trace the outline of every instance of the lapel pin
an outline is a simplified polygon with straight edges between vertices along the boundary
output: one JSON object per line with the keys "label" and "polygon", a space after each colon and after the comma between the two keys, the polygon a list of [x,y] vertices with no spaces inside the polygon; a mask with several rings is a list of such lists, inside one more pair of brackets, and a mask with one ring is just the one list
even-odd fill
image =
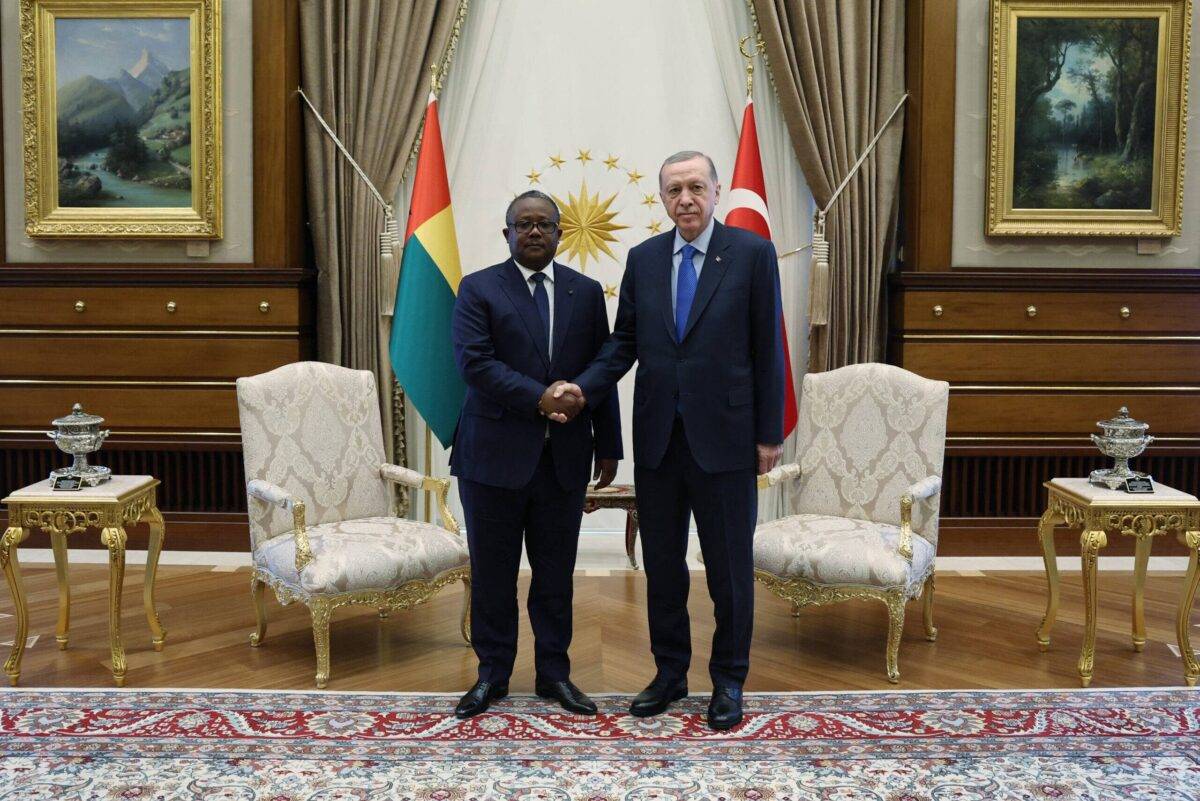
{"label": "lapel pin", "polygon": [[720,256],[716,256],[715,259],[716,262],[720,262],[721,261],[721,257]]}

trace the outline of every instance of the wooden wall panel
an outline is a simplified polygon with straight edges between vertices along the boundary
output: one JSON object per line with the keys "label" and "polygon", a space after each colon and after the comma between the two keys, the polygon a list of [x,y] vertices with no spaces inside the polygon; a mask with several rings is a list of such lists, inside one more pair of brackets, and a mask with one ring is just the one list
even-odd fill
{"label": "wooden wall panel", "polygon": [[0,420],[6,430],[48,430],[51,419],[69,413],[74,403],[81,403],[88,411],[102,411],[106,427],[115,431],[209,432],[223,431],[237,432],[238,426],[235,386],[230,382],[211,382],[217,386],[174,386],[170,385],[140,386],[101,385],[48,382],[26,383],[0,383]]}

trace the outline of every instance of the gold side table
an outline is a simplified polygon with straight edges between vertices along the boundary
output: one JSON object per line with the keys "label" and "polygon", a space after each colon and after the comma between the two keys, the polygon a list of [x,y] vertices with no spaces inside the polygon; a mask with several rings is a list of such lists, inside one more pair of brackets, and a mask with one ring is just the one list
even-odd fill
{"label": "gold side table", "polygon": [[1142,652],[1146,640],[1144,616],[1144,586],[1153,537],[1174,532],[1190,551],[1189,562],[1177,616],[1177,638],[1185,669],[1185,682],[1192,687],[1200,676],[1200,668],[1191,647],[1188,629],[1191,610],[1200,580],[1200,500],[1191,495],[1157,483],[1153,494],[1131,494],[1094,485],[1084,478],[1055,478],[1043,484],[1048,491],[1047,508],[1040,521],[1038,534],[1042,546],[1048,583],[1047,609],[1036,635],[1042,651],[1048,650],[1059,601],[1059,584],[1054,541],[1054,527],[1059,524],[1081,529],[1082,576],[1085,602],[1085,623],[1084,640],[1078,668],[1082,686],[1088,687],[1093,676],[1097,609],[1096,569],[1099,550],[1107,544],[1107,532],[1112,531],[1136,538],[1132,634],[1133,651]]}
{"label": "gold side table", "polygon": [[16,607],[16,634],[11,653],[3,668],[12,686],[18,683],[28,627],[28,613],[17,555],[17,547],[35,529],[45,529],[50,535],[56,568],[59,602],[56,638],[60,651],[67,647],[70,612],[70,594],[67,577],[67,535],[93,528],[100,529],[100,539],[109,552],[109,629],[113,676],[117,687],[124,686],[127,667],[120,632],[121,598],[125,564],[126,526],[148,521],[150,532],[143,600],[155,650],[161,651],[166,636],[154,607],[154,582],[164,536],[163,518],[156,505],[156,489],[160,482],[151,476],[114,476],[107,483],[74,491],[51,491],[49,479],[18,490],[1,501],[9,508],[9,526],[0,540],[0,560]]}
{"label": "gold side table", "polygon": [[584,511],[588,513],[605,508],[626,510],[625,547],[628,561],[632,569],[640,569],[635,554],[635,545],[639,527],[639,519],[634,486],[626,484],[614,484],[599,490],[589,489],[586,494]]}

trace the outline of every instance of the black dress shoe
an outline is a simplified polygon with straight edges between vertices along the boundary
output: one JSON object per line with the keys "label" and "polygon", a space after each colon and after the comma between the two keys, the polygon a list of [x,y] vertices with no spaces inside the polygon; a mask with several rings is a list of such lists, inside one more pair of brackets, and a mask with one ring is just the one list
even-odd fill
{"label": "black dress shoe", "polygon": [[496,683],[480,680],[461,698],[455,709],[455,716],[461,719],[469,718],[487,711],[492,701],[504,698],[508,693],[508,683]]}
{"label": "black dress shoe", "polygon": [[720,731],[731,729],[743,720],[742,701],[742,688],[734,686],[719,686],[714,688],[707,713],[708,724],[712,729]]}
{"label": "black dress shoe", "polygon": [[672,680],[656,677],[654,681],[633,699],[630,706],[630,713],[637,717],[649,717],[663,713],[671,703],[687,696],[688,691],[685,679]]}
{"label": "black dress shoe", "polygon": [[538,697],[555,700],[567,711],[582,715],[597,715],[597,706],[591,699],[568,680],[547,682],[536,681],[535,686],[535,692]]}

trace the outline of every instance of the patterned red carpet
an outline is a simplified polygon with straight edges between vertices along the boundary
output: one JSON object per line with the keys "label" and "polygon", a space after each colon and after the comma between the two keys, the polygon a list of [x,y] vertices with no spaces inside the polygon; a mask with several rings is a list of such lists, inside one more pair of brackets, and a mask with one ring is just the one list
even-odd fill
{"label": "patterned red carpet", "polygon": [[627,696],[597,696],[602,715],[586,719],[553,711],[539,698],[517,697],[498,702],[491,713],[463,723],[448,715],[454,696],[300,692],[11,690],[0,695],[0,799],[89,801],[93,799],[236,799],[240,801],[312,801],[528,799],[605,801],[791,799],[908,801],[914,799],[1200,799],[1200,692],[1156,689],[1112,691],[764,694],[747,695],[745,723],[729,733],[713,733],[702,724],[706,697],[695,695],[676,705],[671,714],[642,720],[624,714]]}

